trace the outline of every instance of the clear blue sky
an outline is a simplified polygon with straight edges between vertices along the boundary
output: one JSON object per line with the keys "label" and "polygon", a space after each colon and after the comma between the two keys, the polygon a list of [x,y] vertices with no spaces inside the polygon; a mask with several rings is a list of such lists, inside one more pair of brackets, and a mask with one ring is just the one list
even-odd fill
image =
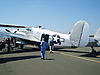
{"label": "clear blue sky", "polygon": [[60,32],[67,33],[73,28],[75,22],[79,20],[84,20],[88,22],[90,26],[90,31],[93,35],[96,31],[96,29],[100,27],[100,0],[0,0],[0,23],[15,24],[30,26],[36,27],[37,25],[41,25],[45,28],[56,31]]}

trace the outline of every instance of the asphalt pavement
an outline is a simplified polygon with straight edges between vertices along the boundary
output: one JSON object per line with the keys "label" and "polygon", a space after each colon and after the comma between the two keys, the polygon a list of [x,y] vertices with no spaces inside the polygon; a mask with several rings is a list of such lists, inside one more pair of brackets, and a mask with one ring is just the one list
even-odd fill
{"label": "asphalt pavement", "polygon": [[100,47],[96,47],[94,48],[97,52],[97,54],[95,55],[90,55],[91,48],[87,47],[78,48],[72,49],[68,48],[62,49],[55,49],[54,53],[52,54],[51,55],[47,49],[46,54],[46,60],[41,60],[40,57],[40,50],[37,48],[27,47],[22,50],[18,49],[16,49],[9,53],[7,53],[0,51],[0,75],[100,75]]}

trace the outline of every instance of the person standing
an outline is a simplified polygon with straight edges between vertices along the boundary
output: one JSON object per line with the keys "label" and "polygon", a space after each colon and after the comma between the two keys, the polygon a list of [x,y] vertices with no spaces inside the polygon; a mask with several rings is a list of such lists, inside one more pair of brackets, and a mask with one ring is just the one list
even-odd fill
{"label": "person standing", "polygon": [[41,53],[41,59],[45,60],[45,51],[47,47],[47,41],[46,43],[45,38],[42,38],[41,45],[40,43]]}
{"label": "person standing", "polygon": [[8,38],[7,40],[6,38],[5,45],[7,46],[5,46],[7,50],[7,52],[10,52],[11,51],[10,47],[11,48],[10,42],[10,38]]}
{"label": "person standing", "polygon": [[10,43],[11,47],[12,51],[14,47],[13,39],[14,40],[12,36],[11,39]]}
{"label": "person standing", "polygon": [[96,56],[97,52],[96,54],[96,51],[92,45],[91,47],[92,51],[89,53],[93,56]]}
{"label": "person standing", "polygon": [[50,50],[50,53],[53,53],[54,45],[54,38],[51,38],[49,46]]}

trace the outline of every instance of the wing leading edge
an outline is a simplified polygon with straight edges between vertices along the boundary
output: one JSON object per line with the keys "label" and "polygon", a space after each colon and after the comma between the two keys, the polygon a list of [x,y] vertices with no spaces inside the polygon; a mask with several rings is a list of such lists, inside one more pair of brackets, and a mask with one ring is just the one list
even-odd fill
{"label": "wing leading edge", "polygon": [[20,28],[26,28],[28,27],[22,26],[15,25],[5,24],[0,24],[0,27],[9,27]]}

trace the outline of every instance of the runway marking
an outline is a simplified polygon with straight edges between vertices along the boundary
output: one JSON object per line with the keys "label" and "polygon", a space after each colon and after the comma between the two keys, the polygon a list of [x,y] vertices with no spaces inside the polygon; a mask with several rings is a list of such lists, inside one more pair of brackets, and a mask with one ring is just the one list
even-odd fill
{"label": "runway marking", "polygon": [[82,57],[72,55],[63,53],[62,52],[60,53],[59,51],[60,54],[72,57],[85,60],[91,61],[96,63],[100,63],[100,61],[90,59]]}

